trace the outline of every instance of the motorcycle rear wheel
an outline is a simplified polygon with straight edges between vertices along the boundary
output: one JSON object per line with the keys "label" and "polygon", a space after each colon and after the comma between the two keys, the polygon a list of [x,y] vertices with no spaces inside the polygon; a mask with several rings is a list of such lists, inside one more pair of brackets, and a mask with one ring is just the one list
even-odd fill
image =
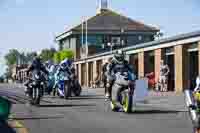
{"label": "motorcycle rear wheel", "polygon": [[40,89],[38,88],[33,88],[31,97],[30,104],[35,105],[39,105],[40,103],[41,96],[40,93]]}
{"label": "motorcycle rear wheel", "polygon": [[115,103],[115,101],[111,101],[110,104],[111,110],[115,112],[117,112],[119,108]]}
{"label": "motorcycle rear wheel", "polygon": [[80,86],[79,82],[75,82],[75,83],[74,87],[73,92],[75,96],[80,96],[82,91],[81,84]]}
{"label": "motorcycle rear wheel", "polygon": [[65,81],[64,90],[64,98],[67,99],[71,96],[71,90],[70,85],[70,81]]}
{"label": "motorcycle rear wheel", "polygon": [[200,128],[194,128],[194,133],[200,133]]}

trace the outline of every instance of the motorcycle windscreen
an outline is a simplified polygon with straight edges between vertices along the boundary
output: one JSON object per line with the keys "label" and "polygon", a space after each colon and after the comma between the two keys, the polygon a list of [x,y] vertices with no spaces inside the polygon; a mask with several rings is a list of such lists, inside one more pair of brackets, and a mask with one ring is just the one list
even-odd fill
{"label": "motorcycle windscreen", "polygon": [[2,97],[0,97],[0,119],[5,120],[7,120],[10,113],[11,106],[11,102],[6,99]]}
{"label": "motorcycle windscreen", "polygon": [[137,80],[136,79],[136,83],[134,95],[133,99],[135,103],[136,102],[144,101],[147,99],[145,99],[148,95],[148,80],[145,78]]}
{"label": "motorcycle windscreen", "polygon": [[61,74],[60,72],[59,79],[62,80],[68,80],[69,78],[68,79],[69,76],[67,72],[62,72]]}

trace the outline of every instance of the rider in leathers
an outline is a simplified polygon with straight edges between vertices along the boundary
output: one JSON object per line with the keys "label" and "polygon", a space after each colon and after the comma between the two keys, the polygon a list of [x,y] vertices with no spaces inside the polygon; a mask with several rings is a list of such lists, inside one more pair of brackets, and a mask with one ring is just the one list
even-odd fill
{"label": "rider in leathers", "polygon": [[[47,76],[48,72],[43,64],[42,65],[41,59],[38,55],[37,57],[37,54],[33,55],[35,56],[32,62],[32,64],[28,67],[27,71],[27,75],[29,75],[30,72],[32,72],[32,76],[34,76],[33,73],[37,71],[41,71],[45,73],[43,74],[46,74]],[[25,85],[27,88],[27,92],[29,95],[30,90],[29,85],[31,82],[31,81],[32,80],[28,79],[25,84]],[[45,76],[44,79],[45,81]]]}
{"label": "rider in leathers", "polygon": [[58,78],[59,75],[61,71],[66,72],[71,76],[74,71],[73,72],[72,65],[72,61],[68,59],[63,60],[59,65],[59,69],[58,67],[56,74],[55,75],[56,80],[56,84],[54,85],[57,85],[59,79]]}
{"label": "rider in leathers", "polygon": [[[117,72],[121,72],[125,70],[128,70],[131,76],[131,79],[134,80],[135,80],[136,77],[135,77],[133,68],[130,66],[127,60],[125,60],[124,53],[120,50],[118,50],[114,55],[113,59],[112,59],[110,64],[109,64],[107,68],[108,72],[108,77],[111,77],[107,79],[111,80],[109,82],[111,83],[111,87],[114,83],[115,79],[115,73]],[[113,94],[115,94],[114,96],[112,95],[113,98],[112,99],[118,103],[116,103],[118,107],[119,105],[120,107],[119,100],[119,95],[122,90],[111,90],[117,92]],[[112,86],[111,88],[113,89]],[[118,89],[117,87],[116,89]]]}

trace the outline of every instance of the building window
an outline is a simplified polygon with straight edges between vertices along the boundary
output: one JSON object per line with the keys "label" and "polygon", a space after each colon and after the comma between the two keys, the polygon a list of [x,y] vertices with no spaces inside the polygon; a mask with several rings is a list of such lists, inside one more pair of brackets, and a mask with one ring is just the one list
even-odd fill
{"label": "building window", "polygon": [[142,40],[142,36],[140,34],[138,37],[139,42],[140,41]]}
{"label": "building window", "polygon": [[117,46],[121,45],[120,44],[120,37],[112,37],[111,40],[112,45]]}
{"label": "building window", "polygon": [[[103,43],[103,36],[97,35],[88,35],[87,40],[88,46],[94,45],[97,46],[101,46]],[[87,44],[86,43],[86,38],[84,35],[83,40],[83,45]],[[82,44],[82,36],[80,36],[80,44]]]}

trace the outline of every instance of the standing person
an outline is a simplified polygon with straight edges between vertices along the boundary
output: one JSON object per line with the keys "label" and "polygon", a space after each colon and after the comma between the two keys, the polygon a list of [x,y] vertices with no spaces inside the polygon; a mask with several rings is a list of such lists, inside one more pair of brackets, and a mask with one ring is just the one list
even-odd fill
{"label": "standing person", "polygon": [[111,88],[106,86],[107,82],[107,75],[106,77],[107,73],[106,75],[107,72],[107,68],[110,63],[111,65],[111,62],[112,58],[109,58],[103,66],[102,69],[102,77],[103,85],[105,89],[105,97],[108,98],[111,96]]}
{"label": "standing person", "polygon": [[160,90],[163,91],[167,91],[168,87],[167,85],[168,83],[168,76],[170,71],[168,65],[163,63],[165,62],[162,60],[161,59],[160,70],[160,74],[159,78],[160,88],[161,86]]}

